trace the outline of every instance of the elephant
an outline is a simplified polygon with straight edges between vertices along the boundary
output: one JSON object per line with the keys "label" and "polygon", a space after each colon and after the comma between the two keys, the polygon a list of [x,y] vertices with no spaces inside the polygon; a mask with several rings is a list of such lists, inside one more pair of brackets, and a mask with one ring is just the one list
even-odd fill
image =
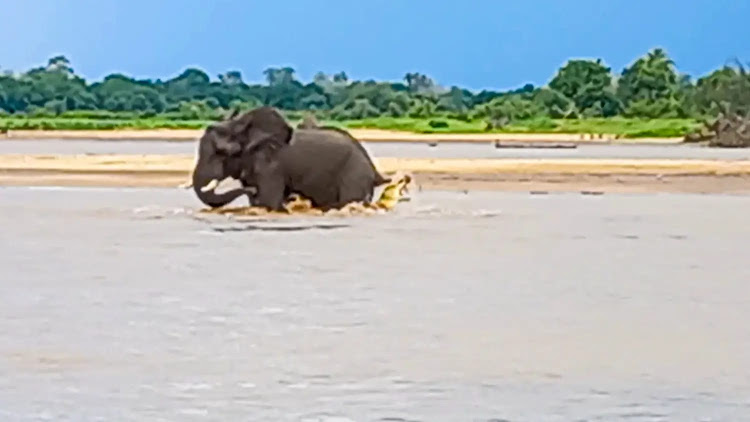
{"label": "elephant", "polygon": [[[288,195],[295,193],[309,199],[315,207],[325,210],[342,207],[350,202],[359,201],[367,203],[372,201],[374,188],[390,181],[379,173],[364,147],[346,131],[334,128],[324,127],[293,129],[275,108],[263,106],[249,111],[241,115],[210,126],[202,138],[199,155],[193,175],[193,187],[200,200],[211,207],[220,207],[246,193],[252,205],[264,207],[274,211],[284,211],[283,204]],[[212,189],[219,181],[227,177],[237,178],[237,168],[241,168],[239,176],[243,188],[221,194],[214,193]],[[253,187],[257,190],[254,194],[249,191]]]}

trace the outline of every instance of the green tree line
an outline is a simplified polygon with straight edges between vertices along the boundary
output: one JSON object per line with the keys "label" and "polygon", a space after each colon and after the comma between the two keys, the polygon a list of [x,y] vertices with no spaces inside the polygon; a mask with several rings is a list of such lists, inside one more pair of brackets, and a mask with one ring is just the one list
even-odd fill
{"label": "green tree line", "polygon": [[566,62],[544,87],[527,84],[515,90],[474,92],[457,86],[444,87],[423,73],[407,73],[401,81],[350,80],[345,72],[329,75],[319,72],[308,84],[299,81],[291,67],[269,68],[263,71],[265,84],[247,84],[238,70],[229,71],[212,80],[202,69],[188,68],[169,80],[140,80],[121,74],[112,74],[97,82],[88,82],[76,73],[65,56],[51,57],[45,66],[18,73],[5,70],[0,76],[0,114],[22,117],[61,117],[87,119],[137,119],[192,120],[201,121],[219,119],[230,109],[270,105],[290,113],[305,111],[314,112],[319,118],[333,120],[357,120],[389,117],[396,118],[431,119],[430,126],[437,128],[448,124],[441,118],[453,121],[481,121],[486,131],[529,120],[580,120],[586,118],[695,119],[717,114],[722,107],[729,107],[743,114],[750,111],[750,77],[740,63],[726,64],[694,81],[689,75],[678,72],[674,63],[663,49],[656,48],[637,59],[617,74],[600,59],[593,60],[577,59]]}

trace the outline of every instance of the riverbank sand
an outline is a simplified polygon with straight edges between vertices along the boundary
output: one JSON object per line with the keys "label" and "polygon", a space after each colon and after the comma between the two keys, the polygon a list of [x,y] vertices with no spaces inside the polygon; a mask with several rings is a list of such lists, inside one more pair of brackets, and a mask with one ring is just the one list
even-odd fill
{"label": "riverbank sand", "polygon": [[[403,172],[412,174],[419,188],[469,191],[474,189],[547,192],[552,191],[633,192],[750,193],[750,160],[731,161],[727,160],[597,159],[461,159],[455,158],[433,159],[379,157],[374,159],[377,166],[384,174]],[[192,155],[126,155],[114,154],[92,155],[10,155],[0,155],[0,186],[94,186],[119,187],[176,187],[187,180],[194,161]]]}

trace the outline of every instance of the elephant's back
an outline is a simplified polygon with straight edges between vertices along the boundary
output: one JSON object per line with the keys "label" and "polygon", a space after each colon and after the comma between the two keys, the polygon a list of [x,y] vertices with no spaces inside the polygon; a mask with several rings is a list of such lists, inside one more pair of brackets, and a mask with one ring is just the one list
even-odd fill
{"label": "elephant's back", "polygon": [[296,144],[301,145],[347,145],[351,144],[352,140],[345,132],[327,128],[307,128],[303,129],[297,129],[294,131],[290,141],[290,145]]}
{"label": "elephant's back", "polygon": [[[310,149],[318,148],[321,145],[326,145],[333,148],[340,148],[346,151],[350,151],[348,159],[361,165],[365,165],[371,169],[374,174],[380,176],[369,154],[362,144],[350,134],[344,130],[336,128],[317,128],[315,129],[300,129],[296,130],[291,142],[295,142],[295,135],[298,142],[307,144]],[[379,180],[382,177],[374,177]]]}
{"label": "elephant's back", "polygon": [[300,129],[294,131],[288,147],[284,152],[287,157],[286,161],[290,161],[294,164],[295,168],[310,170],[314,168],[319,169],[339,164],[348,158],[352,150],[350,143],[343,135],[335,132],[331,133],[314,129]]}

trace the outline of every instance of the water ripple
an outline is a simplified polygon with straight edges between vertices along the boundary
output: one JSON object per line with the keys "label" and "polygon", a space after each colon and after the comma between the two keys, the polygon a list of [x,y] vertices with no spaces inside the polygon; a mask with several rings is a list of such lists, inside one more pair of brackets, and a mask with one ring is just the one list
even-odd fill
{"label": "water ripple", "polygon": [[[239,222],[224,218],[193,220],[194,197],[173,190],[42,191],[3,188],[0,212],[0,299],[0,421],[71,420],[234,420],[535,421],[743,420],[750,410],[748,272],[747,255],[749,199],[736,197],[605,195],[583,203],[579,195],[548,195],[543,198],[478,191],[467,195],[424,191],[388,216],[330,221],[318,218]],[[255,231],[255,236],[217,232],[211,227],[295,227],[344,223],[346,230]]]}

